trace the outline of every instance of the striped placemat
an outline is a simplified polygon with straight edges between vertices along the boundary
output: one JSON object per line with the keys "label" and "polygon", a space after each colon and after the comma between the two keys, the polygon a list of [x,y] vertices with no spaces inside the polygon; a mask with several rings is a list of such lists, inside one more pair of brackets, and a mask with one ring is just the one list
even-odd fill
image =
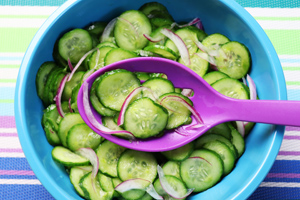
{"label": "striped placemat", "polygon": [[[44,188],[34,174],[26,160],[19,142],[14,119],[14,97],[15,85],[20,64],[24,54],[31,40],[38,29],[51,13],[66,0],[55,0],[51,1],[41,0],[31,0],[27,1],[13,0],[0,0],[0,199],[54,199]],[[263,1],[258,1],[237,0],[259,23],[263,28],[271,40],[279,56],[284,72],[287,84],[288,100],[300,100],[300,1],[290,0],[273,1],[269,0]],[[250,198],[251,199],[300,199],[300,128],[292,127],[287,127],[281,149],[273,166],[269,174]]]}

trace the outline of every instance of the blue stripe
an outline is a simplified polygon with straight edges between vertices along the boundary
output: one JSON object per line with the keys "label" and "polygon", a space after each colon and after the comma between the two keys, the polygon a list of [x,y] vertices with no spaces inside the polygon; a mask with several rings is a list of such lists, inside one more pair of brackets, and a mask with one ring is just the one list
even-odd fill
{"label": "blue stripe", "polygon": [[14,116],[14,103],[0,103],[0,112],[1,110],[0,115],[1,116]]}
{"label": "blue stripe", "polygon": [[31,170],[31,169],[26,159],[27,158],[0,158],[0,170]]}
{"label": "blue stripe", "polygon": [[250,0],[237,0],[235,1],[241,5],[241,6],[246,7],[261,7],[278,8],[295,8],[300,7],[300,1],[294,0]]}
{"label": "blue stripe", "polygon": [[270,173],[300,173],[300,161],[292,160],[276,160],[270,171]]}
{"label": "blue stripe", "polygon": [[289,89],[288,91],[287,89],[288,100],[300,100],[300,90],[294,89]]}
{"label": "blue stripe", "polygon": [[296,59],[280,59],[280,61],[282,64],[287,63],[300,63],[300,59],[294,58]]}
{"label": "blue stripe", "polygon": [[33,175],[0,175],[0,179],[28,179],[32,180],[33,179],[37,179],[37,177]]}
{"label": "blue stripe", "polygon": [[1,185],[1,189],[0,198],[3,199],[28,199],[34,200],[35,199],[50,200],[54,200],[54,199],[46,189],[41,185]]}
{"label": "blue stripe", "polygon": [[300,178],[266,178],[265,177],[264,182],[289,182],[300,183]]}
{"label": "blue stripe", "polygon": [[300,188],[282,188],[274,187],[270,188],[264,187],[259,187],[250,197],[248,200],[268,199],[274,199],[272,200],[279,199],[300,199]]}
{"label": "blue stripe", "polygon": [[51,0],[53,1],[47,0],[32,0],[28,1],[22,0],[0,0],[0,5],[19,6],[59,6],[63,4],[63,3],[67,1],[68,0]]}
{"label": "blue stripe", "polygon": [[14,99],[15,91],[15,87],[0,87],[0,100],[3,99]]}

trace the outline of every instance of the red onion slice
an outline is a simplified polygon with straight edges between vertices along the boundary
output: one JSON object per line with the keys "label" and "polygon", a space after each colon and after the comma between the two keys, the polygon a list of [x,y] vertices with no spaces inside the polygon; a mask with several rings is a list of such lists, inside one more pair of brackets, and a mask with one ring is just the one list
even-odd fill
{"label": "red onion slice", "polygon": [[57,91],[57,93],[54,99],[55,102],[56,100],[56,105],[58,112],[61,117],[64,117],[65,115],[65,114],[62,108],[61,101],[62,94],[66,83],[68,78],[70,74],[69,73],[65,75],[61,82]]}
{"label": "red onion slice", "polygon": [[185,198],[191,194],[192,193],[194,189],[187,189],[187,193],[183,195],[181,195],[176,191],[174,189],[168,182],[163,172],[162,168],[158,165],[157,168],[158,173],[159,177],[160,183],[165,192],[171,196],[172,197],[176,199],[181,199]]}
{"label": "red onion slice", "polygon": [[250,76],[251,75],[247,74],[247,80],[249,85],[250,93],[250,100],[255,100],[257,99],[257,95],[256,86],[253,80]]}
{"label": "red onion slice", "polygon": [[99,159],[97,155],[93,149],[89,148],[81,148],[77,150],[76,153],[88,159],[90,162],[93,168],[92,169],[92,178],[95,178],[99,169]]}
{"label": "red onion slice", "polygon": [[70,69],[70,71],[73,71],[74,68],[69,58],[68,59],[68,65]]}
{"label": "red onion slice", "polygon": [[135,140],[135,138],[133,134],[127,131],[114,131],[104,126],[96,120],[96,119],[92,112],[89,100],[89,94],[88,96],[89,90],[88,84],[89,83],[85,82],[83,84],[83,103],[84,111],[89,121],[96,129],[104,134],[110,134],[108,135],[117,134],[127,138],[130,140]]}
{"label": "red onion slice", "polygon": [[197,24],[201,22],[200,18],[194,18],[194,19],[186,24],[180,25],[179,24],[175,22],[171,24],[171,27],[178,26],[176,27],[183,28],[189,26],[191,26]]}
{"label": "red onion slice", "polygon": [[203,24],[201,20],[199,20],[195,25],[197,28],[204,31],[204,29]]}
{"label": "red onion slice", "polygon": [[215,58],[211,56],[204,52],[198,52],[200,53],[195,53],[196,55],[205,60],[211,64],[215,66],[217,66]]}
{"label": "red onion slice", "polygon": [[191,89],[183,89],[181,93],[181,94],[185,96],[190,97],[192,96],[193,90]]}
{"label": "red onion slice", "polygon": [[92,53],[97,49],[99,48],[95,48],[91,50],[86,53],[78,62],[72,71],[67,81],[70,81],[76,71],[80,66],[83,61],[84,61],[86,57]]}
{"label": "red onion slice", "polygon": [[190,65],[191,64],[190,59],[190,57],[187,46],[186,45],[182,39],[176,34],[174,33],[170,30],[166,28],[163,28],[160,32],[171,40],[173,41],[180,53],[181,57],[186,65]]}
{"label": "red onion slice", "polygon": [[212,50],[203,45],[200,41],[196,41],[195,43],[200,50],[202,50],[202,51],[207,53],[208,55],[213,57],[216,56],[218,57],[220,54],[219,55],[219,51],[218,49],[214,50]]}
{"label": "red onion slice", "polygon": [[123,182],[116,186],[115,190],[121,193],[123,193],[130,190],[134,189],[138,189],[143,190],[145,191],[155,199],[159,200],[163,200],[163,196],[162,198],[155,190],[153,186],[150,181],[144,179],[138,178],[134,178],[136,179],[130,179]]}
{"label": "red onion slice", "polygon": [[203,122],[201,118],[199,113],[196,111],[194,107],[193,107],[186,101],[182,98],[178,96],[173,95],[170,95],[163,97],[160,102],[161,105],[163,105],[163,102],[166,101],[176,101],[182,103],[186,108],[190,110],[192,114],[195,118],[197,122],[198,123],[203,124]]}
{"label": "red onion slice", "polygon": [[242,135],[243,138],[245,135],[245,125],[243,121],[236,121],[237,128],[238,132]]}
{"label": "red onion slice", "polygon": [[162,35],[157,36],[159,37],[154,38],[147,34],[143,34],[144,37],[149,41],[155,43],[162,41],[164,38],[164,36]]}
{"label": "red onion slice", "polygon": [[153,95],[156,101],[157,98],[154,94],[152,90],[146,87],[142,87],[144,86],[136,88],[135,88],[126,98],[123,104],[122,105],[119,115],[117,123],[118,126],[121,126],[124,122],[124,120],[125,112],[128,106],[132,100],[132,99],[136,97],[136,95],[140,93],[142,91],[148,90],[148,91],[150,90]]}
{"label": "red onion slice", "polygon": [[68,103],[69,110],[72,114],[73,112],[73,110],[71,106],[71,98],[69,98]]}
{"label": "red onion slice", "polygon": [[117,21],[117,18],[112,19],[109,23],[108,23],[103,32],[101,38],[101,42],[107,41],[111,34],[114,29],[115,25]]}

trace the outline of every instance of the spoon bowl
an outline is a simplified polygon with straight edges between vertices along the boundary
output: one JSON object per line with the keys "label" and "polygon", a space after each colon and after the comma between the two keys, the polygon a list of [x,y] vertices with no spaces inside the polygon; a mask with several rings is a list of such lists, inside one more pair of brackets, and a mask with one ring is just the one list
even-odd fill
{"label": "spoon bowl", "polygon": [[[251,100],[240,100],[227,97],[218,92],[214,89],[203,79],[189,68],[177,62],[168,59],[152,57],[140,57],[125,60],[114,63],[98,70],[85,80],[90,89],[92,84],[96,78],[108,71],[116,69],[125,69],[134,72],[139,72],[162,73],[166,74],[169,80],[173,83],[175,87],[193,89],[194,95],[189,98],[193,101],[194,107],[200,115],[204,125],[199,128],[190,130],[188,134],[180,134],[172,130],[166,131],[164,135],[160,137],[153,137],[143,140],[131,141],[103,133],[93,126],[88,119],[83,107],[83,87],[80,88],[77,101],[79,113],[88,126],[104,138],[124,147],[140,151],[159,152],[172,150],[180,147],[194,140],[203,134],[212,127],[224,122],[231,121],[245,121],[258,122],[272,124],[289,125],[300,126],[300,122],[295,115],[300,113],[300,102],[294,101]],[[100,124],[101,122],[101,116],[90,106],[95,117]],[[196,120],[192,117],[192,124],[196,124]]]}

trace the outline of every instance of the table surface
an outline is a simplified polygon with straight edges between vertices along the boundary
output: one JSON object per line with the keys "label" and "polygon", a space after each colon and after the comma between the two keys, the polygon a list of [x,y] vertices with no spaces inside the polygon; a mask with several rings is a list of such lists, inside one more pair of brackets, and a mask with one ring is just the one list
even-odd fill
{"label": "table surface", "polygon": [[[54,199],[41,184],[34,174],[26,160],[21,147],[19,141],[14,119],[14,94],[16,81],[20,64],[27,47],[36,32],[42,24],[55,9],[67,0],[54,0],[50,1],[42,0],[0,0],[0,199]],[[300,100],[300,0],[265,0],[261,1],[237,0],[259,23],[268,35],[276,50],[280,59],[286,80],[288,100]],[[253,193],[249,199],[300,199],[300,128],[292,127],[286,127],[284,138],[280,151],[273,166],[268,174],[257,190]]]}

